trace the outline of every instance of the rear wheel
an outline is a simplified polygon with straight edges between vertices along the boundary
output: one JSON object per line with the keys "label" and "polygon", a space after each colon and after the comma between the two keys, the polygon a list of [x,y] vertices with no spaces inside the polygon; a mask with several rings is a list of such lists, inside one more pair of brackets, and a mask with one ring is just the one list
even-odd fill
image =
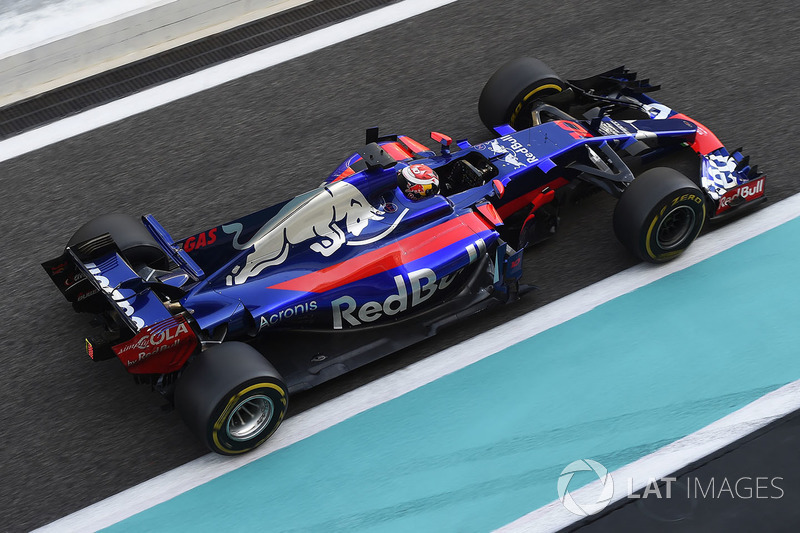
{"label": "rear wheel", "polygon": [[236,342],[226,342],[198,354],[186,368],[176,384],[175,397],[175,406],[189,429],[213,451],[223,455],[234,455],[250,451],[268,439],[278,427],[286,413],[288,402],[288,390],[281,377],[271,364],[257,351],[247,344]]}
{"label": "rear wheel", "polygon": [[695,239],[701,231],[706,215],[706,208],[703,193],[690,179],[676,170],[665,167],[657,167],[644,172],[631,183],[622,195],[615,209],[613,221],[615,234],[621,243],[639,258],[645,261],[656,263],[666,262],[680,255]]}
{"label": "rear wheel", "polygon": [[540,60],[532,58],[517,58],[501,66],[489,79],[483,89],[479,98],[479,115],[483,123],[490,129],[497,125],[508,124],[517,129],[522,129],[531,126],[530,109],[533,103],[544,97],[559,93],[564,89],[565,83],[553,70]]}
{"label": "rear wheel", "polygon": [[123,214],[107,214],[95,218],[80,227],[73,235],[67,243],[71,247],[104,234],[109,233],[120,250],[123,257],[135,270],[144,265],[156,268],[167,268],[168,264],[167,256],[150,233],[139,220],[131,216]]}
{"label": "rear wheel", "polygon": [[[150,233],[139,220],[131,216],[119,213],[102,215],[91,220],[79,228],[68,241],[67,246],[74,247],[79,244],[93,239],[107,233],[112,237],[122,256],[136,272],[144,266],[160,269],[166,269],[170,265],[167,256]],[[103,295],[98,293],[87,298],[73,303],[74,309],[79,312],[100,313],[109,307]],[[96,258],[91,257],[82,257],[90,261]],[[82,283],[88,286],[88,281],[82,281]]]}

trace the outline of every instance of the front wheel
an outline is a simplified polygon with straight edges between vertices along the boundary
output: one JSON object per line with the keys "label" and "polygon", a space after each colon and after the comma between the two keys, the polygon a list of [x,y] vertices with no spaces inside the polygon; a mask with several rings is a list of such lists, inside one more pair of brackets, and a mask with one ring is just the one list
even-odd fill
{"label": "front wheel", "polygon": [[480,95],[478,107],[480,119],[489,130],[498,125],[509,124],[518,130],[532,126],[530,110],[533,103],[544,97],[559,93],[564,89],[565,83],[552,69],[538,59],[524,57],[512,60],[503,65],[489,78]]}
{"label": "front wheel", "polygon": [[226,342],[198,354],[185,370],[176,384],[175,407],[191,431],[204,442],[209,449],[223,455],[236,455],[252,450],[268,439],[281,423],[288,407],[288,390],[277,371],[260,353],[247,344],[236,342]]}
{"label": "front wheel", "polygon": [[674,169],[665,167],[657,167],[644,172],[633,181],[623,193],[614,211],[613,224],[615,233],[620,242],[635,255],[646,262],[662,263],[673,259],[682,253],[699,235],[706,217],[706,205],[702,191],[686,176]]}

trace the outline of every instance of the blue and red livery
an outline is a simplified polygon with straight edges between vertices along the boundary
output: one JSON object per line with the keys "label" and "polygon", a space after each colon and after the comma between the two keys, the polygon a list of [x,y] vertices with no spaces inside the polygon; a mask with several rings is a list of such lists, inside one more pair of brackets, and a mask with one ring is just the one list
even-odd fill
{"label": "blue and red livery", "polygon": [[[104,334],[87,339],[87,350],[94,359],[118,358],[129,372],[150,383],[178,406],[187,422],[217,453],[236,454],[257,446],[273,432],[284,415],[288,394],[313,386],[435,334],[439,328],[494,305],[512,302],[521,294],[522,249],[553,235],[558,225],[558,205],[588,190],[603,190],[630,204],[614,221],[620,240],[642,259],[658,262],[673,258],[693,241],[705,220],[718,218],[764,199],[764,178],[737,149],[729,152],[706,127],[652,99],[653,86],[621,68],[582,80],[564,82],[533,60],[502,68],[488,83],[481,98],[482,118],[496,136],[476,145],[433,132],[436,151],[404,135],[380,136],[376,127],[367,130],[367,145],[347,158],[318,188],[276,205],[176,240],[149,214],[136,221],[113,214],[91,222],[77,232],[62,255],[42,265],[75,309],[103,316]],[[697,174],[684,183],[663,170],[654,173],[676,181],[674,188],[652,185],[630,194],[646,166],[678,150],[697,158]],[[397,186],[397,171],[414,162],[434,168],[442,185],[441,194],[419,200],[408,199]],[[237,365],[250,368],[253,348],[268,367],[230,372],[232,377],[214,377]],[[519,89],[507,99],[491,87],[519,84]],[[213,370],[202,370],[211,358],[226,360]],[[213,397],[208,407],[202,407],[204,390]]]}

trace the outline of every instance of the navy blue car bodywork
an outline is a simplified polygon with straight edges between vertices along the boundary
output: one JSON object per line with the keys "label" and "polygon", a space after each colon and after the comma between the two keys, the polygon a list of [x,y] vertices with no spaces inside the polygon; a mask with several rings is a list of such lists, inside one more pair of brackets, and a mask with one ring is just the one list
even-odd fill
{"label": "navy blue car bodywork", "polygon": [[[518,131],[508,125],[497,126],[494,139],[475,145],[435,133],[431,135],[440,145],[435,151],[405,136],[380,136],[376,128],[367,131],[367,145],[346,159],[317,189],[252,214],[176,240],[149,214],[141,220],[163,251],[168,263],[158,268],[130,265],[109,235],[67,248],[63,255],[42,265],[75,308],[103,314],[107,332],[102,339],[86,340],[91,356],[119,358],[132,374],[149,378],[166,392],[193,355],[210,346],[232,339],[248,341],[270,360],[292,391],[305,389],[434,334],[441,327],[490,306],[515,300],[519,296],[523,248],[550,236],[558,226],[558,202],[577,186],[589,186],[619,197],[635,178],[629,162],[633,158],[646,162],[678,149],[690,149],[698,159],[697,181],[709,219],[718,218],[764,199],[764,179],[739,150],[728,151],[706,127],[649,97],[654,88],[623,68],[569,83],[575,99],[586,111],[572,115],[545,101],[532,111],[533,125]],[[440,174],[442,193],[416,202],[407,199],[397,186],[397,171],[410,163],[425,163]],[[631,108],[633,119],[603,114],[604,104]]]}

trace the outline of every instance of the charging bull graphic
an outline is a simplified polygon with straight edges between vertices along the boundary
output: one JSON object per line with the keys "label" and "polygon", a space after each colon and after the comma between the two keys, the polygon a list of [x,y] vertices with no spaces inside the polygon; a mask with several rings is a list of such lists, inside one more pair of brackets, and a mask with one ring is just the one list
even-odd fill
{"label": "charging bull graphic", "polygon": [[[254,247],[243,268],[235,267],[226,279],[226,285],[237,285],[258,274],[268,267],[281,264],[287,259],[290,247],[312,239],[309,249],[328,257],[348,243],[347,235],[359,236],[371,220],[383,220],[385,212],[374,209],[358,188],[349,183],[341,181],[326,186],[307,202],[284,216],[276,223],[272,219],[244,243],[238,242],[243,229],[241,222],[221,226],[224,233],[233,234],[233,247],[239,251]],[[368,240],[373,242],[386,235],[396,227],[396,222],[379,236]],[[343,224],[346,230],[342,230],[339,224]]]}
{"label": "charging bull graphic", "polygon": [[519,161],[514,151],[502,146],[496,138],[488,143],[489,148],[495,155],[504,154],[506,155],[501,159],[517,168],[522,168],[526,165]]}

